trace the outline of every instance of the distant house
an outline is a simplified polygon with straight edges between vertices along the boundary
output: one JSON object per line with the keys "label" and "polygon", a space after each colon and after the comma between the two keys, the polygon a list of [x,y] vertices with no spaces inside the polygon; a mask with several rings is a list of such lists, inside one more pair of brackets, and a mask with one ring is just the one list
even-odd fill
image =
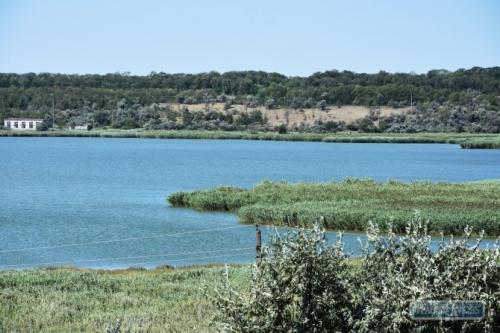
{"label": "distant house", "polygon": [[69,130],[88,130],[90,125],[89,123],[82,121],[71,121],[68,127]]}
{"label": "distant house", "polygon": [[83,124],[85,125],[75,125],[73,129],[76,130],[88,130],[89,125],[87,124]]}
{"label": "distant house", "polygon": [[37,127],[42,124],[43,120],[43,119],[20,118],[19,118],[8,118],[4,120],[4,127],[7,128],[14,130],[36,130]]}

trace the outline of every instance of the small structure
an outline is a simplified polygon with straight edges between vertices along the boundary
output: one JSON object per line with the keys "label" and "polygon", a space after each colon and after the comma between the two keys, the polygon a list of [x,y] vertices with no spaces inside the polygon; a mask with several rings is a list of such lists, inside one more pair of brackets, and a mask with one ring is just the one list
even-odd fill
{"label": "small structure", "polygon": [[74,121],[76,120],[71,120],[67,129],[70,130],[88,130],[91,126],[88,122],[81,120],[76,119],[78,120]]}
{"label": "small structure", "polygon": [[28,130],[26,131],[32,130],[36,130],[38,126],[42,124],[43,120],[43,119],[20,118],[19,118],[8,118],[4,120],[4,127],[7,128],[14,130]]}
{"label": "small structure", "polygon": [[83,124],[85,125],[75,125],[73,129],[76,130],[88,130],[89,125],[87,124]]}

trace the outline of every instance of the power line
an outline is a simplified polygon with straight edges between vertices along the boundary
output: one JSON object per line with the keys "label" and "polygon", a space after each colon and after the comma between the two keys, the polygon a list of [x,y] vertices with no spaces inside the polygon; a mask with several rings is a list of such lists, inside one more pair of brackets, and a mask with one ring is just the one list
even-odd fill
{"label": "power line", "polygon": [[0,251],[0,253],[9,253],[36,250],[49,249],[71,247],[76,246],[80,246],[100,244],[105,244],[118,242],[151,239],[169,237],[183,235],[224,230],[239,228],[243,228],[254,227],[252,226],[243,226],[240,225],[236,226],[232,226],[220,228],[207,229],[182,232],[175,233],[169,234],[161,234],[152,236],[138,237],[132,237],[119,239],[105,240],[86,242],[55,245],[43,246],[26,248],[5,250]]}
{"label": "power line", "polygon": [[[59,261],[39,263],[25,263],[17,264],[1,265],[0,269],[5,268],[11,267],[28,266],[41,266],[54,265],[67,264],[88,262],[111,261],[121,260],[138,259],[160,257],[172,256],[187,255],[209,253],[213,253],[227,251],[235,252],[236,251],[244,251],[253,250],[253,247],[246,247],[244,248],[227,249],[196,251],[191,252],[171,253],[167,254],[147,255],[136,256],[116,257],[107,258],[87,259],[68,261]],[[173,259],[169,261],[185,260],[194,259],[199,259],[195,257],[193,258]]]}
{"label": "power line", "polygon": [[[214,256],[200,257],[190,258],[174,259],[168,261],[170,262],[176,262],[190,260],[201,260],[217,258],[230,257],[240,256],[243,254],[241,253],[237,254],[233,254],[221,255]],[[156,261],[152,261],[140,262],[136,263],[136,262],[130,264],[132,264],[141,265],[155,263],[163,263],[164,261],[157,260]]]}

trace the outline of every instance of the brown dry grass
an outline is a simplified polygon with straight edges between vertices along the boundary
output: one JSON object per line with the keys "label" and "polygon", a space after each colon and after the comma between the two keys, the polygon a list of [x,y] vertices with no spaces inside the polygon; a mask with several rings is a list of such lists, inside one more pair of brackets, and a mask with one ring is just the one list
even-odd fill
{"label": "brown dry grass", "polygon": [[[313,124],[316,120],[320,120],[324,122],[329,121],[342,121],[346,123],[351,123],[368,115],[371,107],[361,106],[341,106],[343,107],[330,106],[324,111],[316,108],[295,110],[290,108],[281,108],[269,110],[262,106],[254,108],[246,107],[242,104],[232,105],[231,110],[235,110],[239,112],[250,112],[256,110],[260,110],[265,116],[271,126],[277,126],[283,124],[290,126],[299,125],[302,123],[309,125]],[[399,114],[408,112],[410,108],[394,108],[385,106],[380,108],[380,112],[381,116],[387,116],[391,114]],[[191,104],[186,106],[190,112],[201,111],[206,112],[206,104]],[[226,112],[224,109],[224,103],[214,103],[209,106],[209,109],[220,112]],[[180,108],[180,104],[172,104],[170,105],[175,111]]]}

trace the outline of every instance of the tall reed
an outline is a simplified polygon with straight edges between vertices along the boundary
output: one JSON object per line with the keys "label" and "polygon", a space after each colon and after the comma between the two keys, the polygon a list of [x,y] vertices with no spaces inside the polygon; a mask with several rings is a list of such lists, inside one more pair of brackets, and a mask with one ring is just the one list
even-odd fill
{"label": "tall reed", "polygon": [[392,222],[396,231],[403,232],[408,215],[416,210],[420,211],[422,217],[429,220],[431,230],[457,234],[461,233],[466,225],[473,226],[476,231],[483,230],[488,234],[494,236],[500,234],[500,182],[486,182],[459,184],[422,182],[404,183],[393,181],[381,183],[370,180],[348,179],[342,182],[320,183],[303,183],[291,184],[284,182],[263,182],[248,190],[232,187],[220,187],[203,191],[173,193],[167,199],[173,207],[186,207],[201,210],[235,211],[242,223],[272,224],[294,226],[308,226],[320,220],[328,229],[357,230],[365,230],[370,220],[384,225]]}

